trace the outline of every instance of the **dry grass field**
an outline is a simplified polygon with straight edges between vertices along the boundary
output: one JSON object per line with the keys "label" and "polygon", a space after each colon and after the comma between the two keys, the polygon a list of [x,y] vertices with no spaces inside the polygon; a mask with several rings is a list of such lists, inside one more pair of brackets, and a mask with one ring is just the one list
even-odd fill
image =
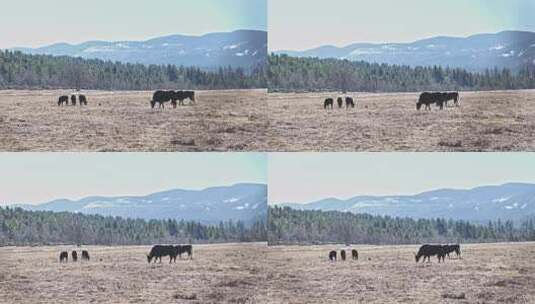
{"label": "dry grass field", "polygon": [[413,256],[418,246],[355,246],[359,251],[359,261],[331,262],[327,259],[328,250],[344,248],[340,246],[286,246],[266,247],[263,243],[244,244],[195,245],[193,260],[177,260],[176,264],[169,265],[164,257],[162,264],[148,264],[145,256],[150,246],[105,247],[90,246],[91,261],[59,264],[58,259],[59,251],[73,248],[63,246],[49,247],[0,247],[0,303],[255,303],[535,303],[535,243],[491,244],[463,245],[463,259],[451,259],[439,265],[433,257],[431,263],[415,263]]}
{"label": "dry grass field", "polygon": [[340,246],[288,246],[272,247],[269,252],[267,262],[269,285],[268,293],[275,303],[472,303],[535,303],[535,243],[504,244],[478,244],[462,246],[462,259],[446,259],[445,263],[438,264],[436,257],[432,257],[431,263],[415,263],[414,256],[418,246],[354,246],[359,252],[359,261],[329,262],[327,256],[330,250],[344,248]]}
{"label": "dry grass field", "polygon": [[0,151],[250,151],[265,150],[267,126],[267,99],[266,90],[223,91],[200,91],[196,93],[197,106],[184,106],[173,110],[168,102],[165,110],[151,109],[149,103],[153,92],[115,92],[93,91],[83,92],[88,98],[88,107],[57,106],[58,97],[71,91],[9,91],[0,91]]}
{"label": "dry grass field", "polygon": [[259,298],[266,289],[265,255],[267,246],[261,243],[247,244],[194,245],[193,260],[177,260],[176,264],[169,265],[165,257],[160,264],[147,264],[146,254],[150,251],[150,246],[130,247],[88,247],[91,258],[90,262],[64,263],[58,263],[59,251],[73,248],[61,246],[55,247],[10,247],[0,248],[0,303],[138,303],[255,303],[266,301]]}
{"label": "dry grass field", "polygon": [[338,97],[337,93],[299,93],[289,94],[277,93],[269,94],[269,118],[271,127],[268,146],[271,151],[535,151],[535,90],[520,91],[468,92],[461,92],[461,108],[450,107],[443,111],[433,106],[432,111],[417,111],[415,106],[419,95],[414,93],[378,94],[348,93],[356,98],[357,108],[352,110],[336,109],[327,111],[323,109],[323,100],[328,97]]}

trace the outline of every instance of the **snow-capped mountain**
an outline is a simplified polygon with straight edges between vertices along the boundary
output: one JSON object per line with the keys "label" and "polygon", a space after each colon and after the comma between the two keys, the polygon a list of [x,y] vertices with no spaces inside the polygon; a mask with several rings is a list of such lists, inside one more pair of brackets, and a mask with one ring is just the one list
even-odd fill
{"label": "snow-capped mountain", "polygon": [[267,54],[267,32],[252,30],[239,30],[234,32],[224,33],[212,33],[201,36],[174,35],[156,38],[144,41],[118,41],[114,42],[96,41],[91,41],[75,45],[60,43],[33,49],[29,48],[14,48],[25,53],[77,57],[125,62],[130,63],[153,64],[167,64],[199,67],[208,69],[227,66],[248,68],[266,63]]}
{"label": "snow-capped mountain", "polygon": [[535,65],[535,33],[522,31],[505,31],[495,34],[478,34],[464,38],[450,37],[436,37],[409,43],[385,43],[381,44],[357,43],[340,48],[333,46],[324,46],[304,51],[278,51],[277,54],[287,54],[291,56],[346,59],[350,60],[413,66],[431,66],[436,65],[462,68],[473,71],[482,71],[488,68],[507,68],[515,70],[526,65]]}
{"label": "snow-capped mountain", "polygon": [[16,205],[28,210],[34,210],[60,212],[69,212],[89,214],[98,214],[106,216],[119,216],[127,218],[160,219],[166,219],[171,218],[197,221],[207,224],[213,224],[223,221],[231,220],[235,221],[239,220],[249,223],[266,216],[267,210],[267,186],[263,184],[237,184],[232,186],[214,187],[201,190],[187,190],[177,189],[140,196],[103,197],[93,196],[74,201],[66,199],[60,199],[37,205]]}
{"label": "snow-capped mountain", "polygon": [[466,190],[444,189],[426,192],[414,195],[384,196],[358,196],[345,200],[330,198],[304,204],[281,204],[295,209],[310,210],[336,211],[417,218],[450,218],[458,220],[465,220],[482,223],[497,219],[518,221],[535,215],[535,184],[511,183],[497,186],[484,186]]}

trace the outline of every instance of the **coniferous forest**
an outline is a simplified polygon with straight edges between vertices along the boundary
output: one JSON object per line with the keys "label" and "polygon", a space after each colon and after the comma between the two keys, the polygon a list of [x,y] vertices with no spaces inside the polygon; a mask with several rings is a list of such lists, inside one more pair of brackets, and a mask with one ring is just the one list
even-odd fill
{"label": "coniferous forest", "polygon": [[26,245],[78,244],[91,245],[148,245],[158,243],[208,243],[231,242],[255,242],[266,241],[267,237],[265,218],[261,218],[253,224],[248,226],[241,222],[222,222],[217,225],[204,225],[196,222],[171,219],[165,220],[156,220],[128,219],[117,217],[108,217],[65,212],[59,213],[39,211],[27,211],[20,208],[0,208],[0,246],[13,245],[21,246]]}
{"label": "coniferous forest", "polygon": [[268,75],[269,81],[269,88],[271,92],[345,91],[362,92],[409,92],[432,91],[502,90],[521,89],[535,89],[535,65],[529,65],[515,73],[506,69],[489,69],[482,73],[469,72],[460,68],[451,68],[439,66],[421,67],[402,66],[334,59],[302,58],[271,54],[268,59],[269,65]]}
{"label": "coniferous forest", "polygon": [[386,245],[459,242],[463,243],[476,242],[502,242],[535,241],[535,219],[531,218],[517,225],[511,221],[501,222],[503,221],[490,222],[485,225],[478,225],[463,221],[440,219],[417,219],[347,213],[334,211],[325,212],[321,211],[303,211],[292,209],[288,207],[275,207],[269,207],[268,239],[269,245],[297,244],[316,244],[333,243]]}
{"label": "coniferous forest", "polygon": [[247,70],[240,68],[220,68],[215,71],[206,71],[199,68],[168,65],[146,65],[77,58],[64,56],[60,57],[45,55],[30,55],[15,51],[0,51],[0,89],[69,89],[74,88],[104,90],[150,90],[171,88],[198,89],[234,89],[269,88],[272,92],[339,91],[396,92],[488,90],[535,89],[535,66],[527,66],[515,72],[505,69],[489,69],[482,73],[470,72],[460,68],[451,68],[439,66],[423,67],[402,66],[333,59],[302,58],[271,54],[268,59],[268,67],[260,66]]}
{"label": "coniferous forest", "polygon": [[30,55],[17,52],[0,50],[0,89],[74,89],[117,90],[191,89],[243,89],[266,88],[265,66],[258,66],[249,70],[241,68],[220,68],[215,71],[206,71],[196,67],[179,67],[172,65],[145,65],[105,61],[94,59],[84,59],[65,56],[59,57],[44,55]]}

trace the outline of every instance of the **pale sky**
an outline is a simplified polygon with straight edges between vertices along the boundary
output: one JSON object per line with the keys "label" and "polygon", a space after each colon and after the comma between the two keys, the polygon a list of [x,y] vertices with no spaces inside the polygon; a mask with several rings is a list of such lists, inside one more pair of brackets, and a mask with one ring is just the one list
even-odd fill
{"label": "pale sky", "polygon": [[345,46],[355,42],[372,42],[376,43],[409,42],[435,36],[455,36],[464,37],[479,33],[493,33],[505,30],[520,30],[535,31],[535,1],[531,0],[383,0],[330,0],[326,1],[294,0],[268,0],[268,11],[269,49],[273,51],[278,50],[303,50],[325,45]]}
{"label": "pale sky", "polygon": [[202,189],[207,187],[231,185],[238,183],[267,183],[266,155],[261,153],[0,153],[0,206],[9,203],[40,203],[59,198],[77,199],[93,195],[113,196],[130,195],[144,195],[160,191],[178,188],[187,189]]}
{"label": "pale sky", "polygon": [[306,203],[330,197],[345,199],[358,195],[382,195],[415,194],[440,188],[453,188],[466,189],[484,185],[495,185],[512,182],[535,183],[535,153],[320,153],[273,153],[268,155],[268,195],[270,204],[291,202],[296,203]]}
{"label": "pale sky", "polygon": [[36,47],[59,42],[79,43],[91,40],[115,41],[120,40],[144,40],[170,34],[181,34],[198,35],[211,32],[225,32],[241,29],[267,30],[267,0],[136,0],[93,0],[89,1],[75,0],[3,0],[0,6],[2,11],[0,22],[0,48],[23,47]]}

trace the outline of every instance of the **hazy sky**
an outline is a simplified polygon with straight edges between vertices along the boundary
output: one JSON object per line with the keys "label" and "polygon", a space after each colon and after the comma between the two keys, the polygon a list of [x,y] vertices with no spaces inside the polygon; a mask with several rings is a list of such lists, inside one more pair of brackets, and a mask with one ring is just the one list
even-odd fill
{"label": "hazy sky", "polygon": [[414,194],[439,188],[470,188],[483,185],[517,182],[535,183],[535,153],[372,153],[275,153],[268,156],[269,167],[268,174],[269,204],[288,202],[304,203],[331,197],[346,199],[356,195],[373,195]]}
{"label": "hazy sky", "polygon": [[2,15],[0,19],[0,48],[19,46],[36,47],[58,42],[78,43],[90,40],[141,40],[169,34],[191,34],[196,35],[209,32],[232,31],[238,29],[253,29],[266,30],[267,18],[267,7],[266,0],[140,0],[93,0],[89,1],[75,0],[4,0],[1,5]]}
{"label": "hazy sky", "polygon": [[438,35],[465,36],[485,32],[498,32],[504,30],[524,30],[535,31],[535,1],[531,0],[367,0],[335,0],[321,1],[299,0],[269,0],[268,4],[269,26],[269,50],[302,50],[328,44],[342,46],[357,42],[409,42]]}
{"label": "hazy sky", "polygon": [[177,188],[192,189],[201,189],[206,187],[228,185],[245,182],[266,183],[266,155],[258,153],[83,153],[0,153],[0,205],[16,202],[26,203],[39,203],[58,198],[76,199],[91,195],[115,196],[120,195],[143,195],[159,191]]}

